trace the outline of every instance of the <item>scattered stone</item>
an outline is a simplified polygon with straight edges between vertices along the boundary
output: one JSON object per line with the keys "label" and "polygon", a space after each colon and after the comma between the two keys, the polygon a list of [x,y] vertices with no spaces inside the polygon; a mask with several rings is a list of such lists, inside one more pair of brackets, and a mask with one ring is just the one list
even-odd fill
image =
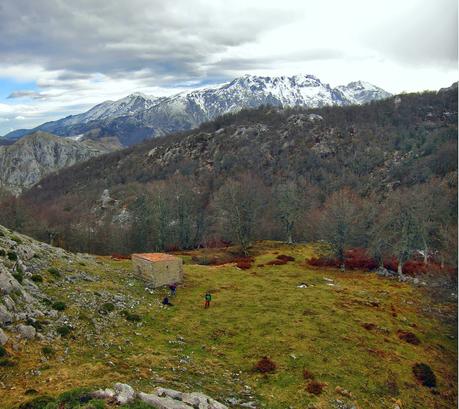
{"label": "scattered stone", "polygon": [[115,397],[115,391],[112,389],[106,388],[108,389],[101,389],[94,392],[92,392],[91,396],[98,399],[111,399]]}
{"label": "scattered stone", "polygon": [[165,396],[174,399],[182,400],[182,392],[181,392],[171,389],[159,387],[155,390],[156,395],[160,397],[164,397]]}
{"label": "scattered stone", "polygon": [[178,400],[173,399],[169,397],[160,397],[155,394],[146,394],[141,392],[137,395],[143,402],[155,408],[160,409],[191,409],[192,407]]}
{"label": "scattered stone", "polygon": [[345,397],[352,398],[352,393],[345,389],[339,386],[338,385],[335,389],[335,392]]}

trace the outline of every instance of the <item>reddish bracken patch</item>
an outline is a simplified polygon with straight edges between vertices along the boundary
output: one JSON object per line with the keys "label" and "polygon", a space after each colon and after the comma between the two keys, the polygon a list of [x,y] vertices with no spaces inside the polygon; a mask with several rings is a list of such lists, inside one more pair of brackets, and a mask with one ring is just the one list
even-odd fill
{"label": "reddish bracken patch", "polygon": [[287,261],[283,260],[275,259],[276,260],[272,260],[266,263],[266,265],[283,265],[287,264]]}
{"label": "reddish bracken patch", "polygon": [[363,323],[362,326],[367,330],[374,330],[376,327],[377,326],[373,323]]}
{"label": "reddish bracken patch", "polygon": [[306,380],[314,380],[315,376],[308,370],[307,369],[303,369],[303,378]]}
{"label": "reddish bracken patch", "polygon": [[125,255],[118,253],[113,253],[112,255],[111,253],[111,258],[115,260],[122,260],[131,259],[131,255]]}
{"label": "reddish bracken patch", "polygon": [[429,365],[422,363],[417,363],[413,366],[412,370],[415,377],[423,386],[426,386],[432,388],[432,387],[436,387],[436,377]]}
{"label": "reddish bracken patch", "polygon": [[275,371],[276,369],[276,365],[269,357],[265,356],[261,358],[255,366],[255,370],[262,373],[270,373]]}
{"label": "reddish bracken patch", "polygon": [[295,261],[295,258],[292,256],[285,255],[281,254],[283,255],[278,255],[276,258],[276,259],[286,261],[286,262]]}
{"label": "reddish bracken patch", "polygon": [[[412,276],[429,273],[438,274],[450,274],[454,275],[456,269],[446,268],[442,268],[440,264],[436,263],[434,259],[430,259],[426,265],[423,260],[414,258],[405,262],[402,269],[403,273]],[[344,263],[346,268],[352,270],[358,269],[365,270],[375,270],[378,266],[376,260],[369,256],[366,249],[362,248],[354,248],[346,251]],[[319,267],[325,267],[340,268],[340,263],[337,258],[323,257],[319,258],[312,258],[306,261],[309,265]],[[384,260],[383,264],[386,269],[394,271],[397,271],[398,267],[398,261],[396,257],[392,257]]]}
{"label": "reddish bracken patch", "polygon": [[399,338],[411,344],[415,345],[419,345],[421,342],[417,336],[413,333],[408,331],[399,330],[397,333]]}
{"label": "reddish bracken patch", "polygon": [[237,267],[243,270],[246,270],[251,268],[251,264],[252,265],[250,260],[241,260],[236,263]]}
{"label": "reddish bracken patch", "polygon": [[322,383],[314,380],[312,380],[307,384],[306,388],[307,392],[308,392],[315,395],[320,395],[322,392],[325,386],[326,385]]}

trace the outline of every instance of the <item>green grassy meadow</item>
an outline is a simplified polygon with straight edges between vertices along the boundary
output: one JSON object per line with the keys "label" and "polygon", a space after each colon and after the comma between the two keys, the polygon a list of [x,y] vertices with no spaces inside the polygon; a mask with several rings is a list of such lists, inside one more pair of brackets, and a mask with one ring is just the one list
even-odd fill
{"label": "green grassy meadow", "polygon": [[[31,393],[53,396],[76,387],[111,387],[114,382],[127,382],[136,389],[148,392],[158,385],[186,391],[201,391],[222,402],[231,397],[243,402],[255,401],[257,406],[274,409],[295,408],[334,408],[338,399],[361,408],[399,408],[408,409],[457,407],[457,303],[431,298],[427,289],[379,277],[375,273],[347,272],[309,267],[304,261],[319,251],[315,245],[285,245],[273,242],[259,242],[251,249],[256,261],[249,270],[241,270],[232,263],[215,266],[195,264],[191,256],[206,257],[227,253],[228,249],[198,250],[183,254],[185,274],[184,283],[178,288],[173,307],[163,308],[160,302],[168,290],[146,291],[144,284],[132,275],[130,260],[117,261],[101,256],[96,263],[77,266],[78,270],[93,275],[98,281],[78,281],[57,286],[61,279],[44,272],[43,288],[50,298],[64,301],[68,307],[64,312],[73,328],[70,334],[54,341],[40,340],[19,343],[17,352],[9,347],[8,352],[17,364],[11,367],[0,367],[0,408],[11,408],[29,399]],[[429,365],[437,377],[437,388],[433,389],[420,385],[413,376],[412,365],[421,362]],[[129,305],[129,313],[140,315],[140,321],[129,321],[119,308],[103,313],[95,307],[116,299],[120,294]],[[302,375],[305,368],[325,387],[319,396],[306,391],[308,381]],[[256,363],[266,355],[276,364],[275,372],[263,374],[254,370]],[[279,254],[292,255],[296,260],[283,265],[264,265]],[[418,346],[400,339],[396,333],[400,330],[412,332],[421,340]],[[214,294],[210,309],[203,309],[205,290]],[[57,259],[53,267],[65,272],[68,266]],[[44,354],[43,346],[52,346],[54,353]],[[346,396],[336,391],[337,386],[351,392]],[[297,288],[300,283],[306,283],[308,288]]]}

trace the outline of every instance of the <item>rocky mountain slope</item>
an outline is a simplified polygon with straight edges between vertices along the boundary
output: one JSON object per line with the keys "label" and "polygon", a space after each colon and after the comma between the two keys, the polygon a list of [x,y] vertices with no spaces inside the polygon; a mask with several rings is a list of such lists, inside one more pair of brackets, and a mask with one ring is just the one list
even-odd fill
{"label": "rocky mountain slope", "polygon": [[451,176],[457,168],[455,148],[457,141],[457,90],[452,89],[439,93],[408,94],[364,106],[328,107],[312,110],[298,110],[267,108],[244,112],[206,124],[194,131],[155,139],[125,150],[100,157],[46,178],[27,194],[36,203],[61,200],[67,195],[93,196],[93,203],[105,189],[138,182],[143,183],[168,177],[176,173],[198,177],[226,178],[243,170],[256,173],[269,184],[276,175],[289,174],[306,178],[323,190],[348,184],[350,180],[359,180],[358,188],[364,191],[380,192],[392,186],[408,186],[429,178]]}
{"label": "rocky mountain slope", "polygon": [[[100,129],[103,135],[116,135],[124,145],[131,145],[145,139],[194,128],[203,122],[211,120],[221,115],[249,108],[254,108],[264,105],[291,107],[320,107],[328,105],[344,106],[354,104],[361,104],[389,97],[389,93],[380,88],[368,83],[360,81],[334,88],[311,75],[300,75],[289,77],[263,77],[246,75],[217,88],[205,89],[182,93],[168,97],[156,98],[136,93],[116,101],[106,101],[81,114],[46,123],[34,129],[49,132],[63,136],[72,136],[82,134],[93,129]],[[34,130],[17,130],[5,136],[6,140],[20,137]]]}
{"label": "rocky mountain slope", "polygon": [[115,138],[105,138],[94,140],[75,140],[68,138],[61,138],[42,131],[38,131],[23,138],[8,146],[0,146],[0,187],[15,194],[19,194],[24,189],[32,186],[45,176],[51,173],[96,156],[117,150],[121,147]]}

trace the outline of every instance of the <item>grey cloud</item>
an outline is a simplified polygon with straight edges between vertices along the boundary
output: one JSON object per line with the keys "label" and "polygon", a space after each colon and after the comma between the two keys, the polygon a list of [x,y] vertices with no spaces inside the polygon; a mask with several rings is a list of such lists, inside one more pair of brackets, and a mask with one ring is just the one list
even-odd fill
{"label": "grey cloud", "polygon": [[8,99],[26,98],[39,99],[43,98],[43,96],[39,93],[35,91],[29,90],[19,90],[11,93],[7,98]]}
{"label": "grey cloud", "polygon": [[395,9],[391,15],[391,19],[375,22],[373,31],[369,32],[365,39],[366,44],[374,50],[378,50],[388,57],[409,65],[422,66],[443,66],[451,69],[457,69],[458,55],[458,5],[457,0],[436,0],[419,3],[412,3],[412,8],[405,8],[405,13],[400,13]]}
{"label": "grey cloud", "polygon": [[26,0],[0,3],[0,52],[3,64],[17,64],[38,63],[48,70],[61,70],[70,71],[57,77],[62,81],[77,80],[79,76],[99,72],[109,76],[146,70],[155,77],[158,85],[175,77],[179,80],[196,78],[202,75],[202,66],[212,54],[223,52],[229,48],[254,41],[262,33],[297,18],[288,10],[276,11],[262,8],[254,9],[252,13],[240,13],[225,2],[216,8],[210,3],[181,0],[170,2],[155,0],[113,0],[109,2],[82,0],[65,1],[51,0],[34,1]]}

